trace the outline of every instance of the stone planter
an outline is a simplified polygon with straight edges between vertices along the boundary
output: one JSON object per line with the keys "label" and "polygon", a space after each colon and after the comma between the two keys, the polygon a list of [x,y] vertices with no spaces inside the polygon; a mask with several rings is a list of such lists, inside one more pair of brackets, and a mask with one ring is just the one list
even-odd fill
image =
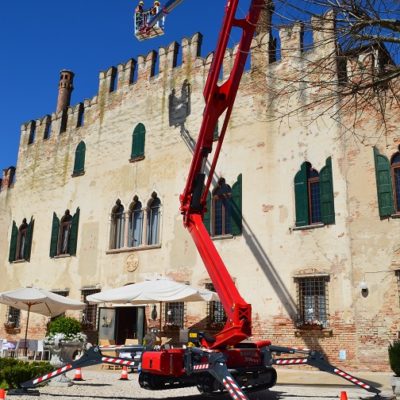
{"label": "stone planter", "polygon": [[400,399],[400,377],[398,376],[392,376],[391,379],[391,385],[394,395],[395,393],[396,399]]}
{"label": "stone planter", "polygon": [[[59,368],[67,364],[72,362],[74,354],[78,351],[82,351],[85,347],[85,342],[78,342],[80,341],[72,342],[60,341],[52,345],[46,345],[46,349],[50,350],[51,356],[50,360],[50,364],[56,368]],[[50,381],[49,386],[71,386],[73,383],[64,373],[55,378]]]}

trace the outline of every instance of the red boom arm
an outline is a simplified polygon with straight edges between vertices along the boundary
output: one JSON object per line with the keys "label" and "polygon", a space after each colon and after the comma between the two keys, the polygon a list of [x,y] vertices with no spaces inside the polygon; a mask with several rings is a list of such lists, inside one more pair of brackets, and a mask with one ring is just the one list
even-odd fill
{"label": "red boom arm", "polygon": [[[224,329],[216,335],[216,341],[212,343],[203,343],[210,348],[218,348],[230,345],[234,345],[251,336],[251,305],[245,302],[239,293],[226,267],[214,245],[202,221],[205,210],[206,199],[230,117],[239,85],[244,69],[260,13],[265,0],[252,0],[247,15],[244,19],[236,19],[235,15],[240,0],[228,0],[224,19],[217,46],[204,91],[205,109],[201,126],[185,188],[180,197],[182,214],[184,215],[184,224],[191,234],[225,310],[228,318]],[[227,80],[219,87],[218,82],[228,41],[233,27],[242,28],[242,34],[232,70]],[[225,111],[224,120],[206,183],[205,182],[206,175],[205,170],[207,159],[212,150],[215,128],[219,118]]]}

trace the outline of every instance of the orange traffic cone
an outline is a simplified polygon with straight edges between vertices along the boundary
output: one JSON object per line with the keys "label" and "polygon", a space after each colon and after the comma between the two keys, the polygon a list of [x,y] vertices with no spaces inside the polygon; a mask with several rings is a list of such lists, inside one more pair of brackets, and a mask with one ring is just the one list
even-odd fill
{"label": "orange traffic cone", "polygon": [[6,391],[4,389],[0,389],[0,400],[2,400],[6,399]]}
{"label": "orange traffic cone", "polygon": [[340,400],[348,400],[347,394],[346,391],[342,391],[340,395]]}
{"label": "orange traffic cone", "polygon": [[82,376],[81,368],[77,368],[75,371],[75,375],[74,376],[73,381],[84,381],[83,377]]}
{"label": "orange traffic cone", "polygon": [[129,380],[128,378],[128,374],[127,367],[125,366],[123,366],[123,368],[121,372],[121,375],[120,380]]}

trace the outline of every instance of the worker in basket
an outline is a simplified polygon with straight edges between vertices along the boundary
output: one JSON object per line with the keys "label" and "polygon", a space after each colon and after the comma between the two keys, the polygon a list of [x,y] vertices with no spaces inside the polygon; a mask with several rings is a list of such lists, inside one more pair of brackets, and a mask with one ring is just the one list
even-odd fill
{"label": "worker in basket", "polygon": [[157,0],[155,0],[154,3],[152,10],[151,8],[151,13],[152,15],[156,15],[158,10],[158,7],[160,7],[160,2]]}
{"label": "worker in basket", "polygon": [[141,0],[135,10],[136,25],[139,30],[142,26],[144,21],[144,1]]}

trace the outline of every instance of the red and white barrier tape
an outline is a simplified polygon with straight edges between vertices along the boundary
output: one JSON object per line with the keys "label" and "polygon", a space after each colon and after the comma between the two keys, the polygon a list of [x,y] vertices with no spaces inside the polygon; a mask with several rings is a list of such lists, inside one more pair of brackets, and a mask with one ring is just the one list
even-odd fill
{"label": "red and white barrier tape", "polygon": [[58,375],[71,369],[72,369],[72,365],[70,364],[56,370],[51,373],[45,375],[34,380],[33,379],[33,384],[35,385]]}
{"label": "red and white barrier tape", "polygon": [[195,370],[201,370],[208,369],[210,365],[208,364],[197,364],[199,365],[194,365],[193,368]]}
{"label": "red and white barrier tape", "polygon": [[370,387],[369,385],[350,375],[338,369],[334,369],[334,372],[340,376],[363,388],[368,390]]}
{"label": "red and white barrier tape", "polygon": [[300,364],[304,364],[308,362],[308,359],[306,358],[302,358],[298,359],[280,359],[274,360],[274,363],[280,365]]}
{"label": "red and white barrier tape", "polygon": [[232,398],[236,400],[237,399],[247,400],[248,398],[247,397],[237,385],[235,381],[230,377],[229,376],[223,379],[223,383]]}
{"label": "red and white barrier tape", "polygon": [[110,363],[120,365],[129,365],[127,366],[135,365],[135,361],[130,361],[126,359],[111,358],[107,357],[102,357],[102,362],[106,363]]}

